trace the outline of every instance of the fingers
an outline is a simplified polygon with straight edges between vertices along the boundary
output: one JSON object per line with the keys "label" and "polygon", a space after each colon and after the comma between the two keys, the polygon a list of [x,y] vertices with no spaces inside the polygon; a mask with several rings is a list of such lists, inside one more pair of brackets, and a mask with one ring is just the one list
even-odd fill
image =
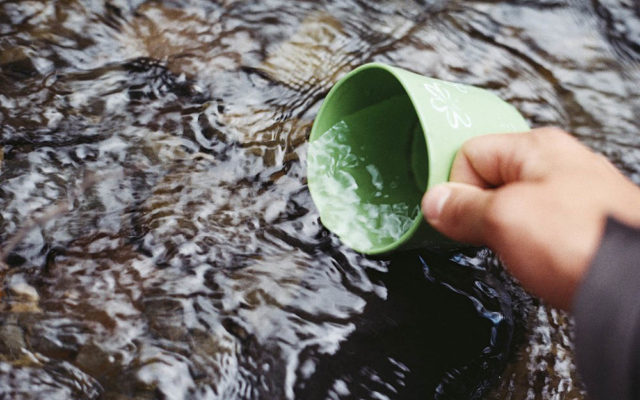
{"label": "fingers", "polygon": [[530,133],[522,134],[501,134],[481,136],[465,142],[455,158],[450,175],[450,181],[462,182],[486,188],[498,186],[517,179],[520,173],[522,161],[527,157],[524,142],[528,141]]}
{"label": "fingers", "polygon": [[435,228],[447,236],[458,241],[474,244],[485,244],[484,229],[484,222],[487,209],[493,193],[469,184],[455,183],[446,183],[434,187],[427,192],[423,199],[422,206],[423,213],[428,222]]}
{"label": "fingers", "polygon": [[565,132],[555,128],[542,128],[525,133],[515,134],[500,134],[481,136],[467,141],[459,152],[453,164],[449,182],[430,189],[422,200],[423,213],[428,222],[435,228],[452,239],[466,243],[491,245],[497,243],[504,235],[504,215],[509,213],[503,210],[505,205],[513,206],[512,215],[520,215],[522,210],[522,199],[512,200],[508,193],[528,187],[528,183],[539,184],[558,171],[575,171],[577,160],[589,159],[592,154],[575,139]]}
{"label": "fingers", "polygon": [[471,139],[464,144],[455,158],[450,175],[450,181],[466,183],[484,188],[495,187],[508,183],[517,181],[538,179],[549,169],[540,155],[549,153],[543,150],[552,146],[579,146],[575,140],[569,135],[557,128],[541,128],[523,133],[498,134],[481,136]]}

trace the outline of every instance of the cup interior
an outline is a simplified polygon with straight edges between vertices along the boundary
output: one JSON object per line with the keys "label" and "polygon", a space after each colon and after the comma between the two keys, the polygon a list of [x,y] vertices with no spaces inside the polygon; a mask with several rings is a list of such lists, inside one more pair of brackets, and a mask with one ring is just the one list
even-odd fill
{"label": "cup interior", "polygon": [[369,254],[376,254],[390,251],[402,243],[416,229],[422,217],[420,203],[428,182],[428,160],[426,143],[413,103],[401,83],[393,73],[381,67],[372,66],[349,75],[337,84],[328,96],[313,125],[308,154],[308,176],[309,188],[324,225],[339,236],[344,243],[357,250]]}

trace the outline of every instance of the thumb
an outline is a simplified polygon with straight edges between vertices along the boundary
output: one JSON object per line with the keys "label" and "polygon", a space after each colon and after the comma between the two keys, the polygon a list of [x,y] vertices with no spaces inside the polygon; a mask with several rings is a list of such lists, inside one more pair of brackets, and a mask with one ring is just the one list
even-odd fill
{"label": "thumb", "polygon": [[446,183],[432,187],[425,195],[422,201],[422,211],[427,221],[440,232],[455,240],[472,244],[485,244],[484,231],[484,223],[487,207],[493,193],[489,190],[484,190],[478,187],[461,183]]}

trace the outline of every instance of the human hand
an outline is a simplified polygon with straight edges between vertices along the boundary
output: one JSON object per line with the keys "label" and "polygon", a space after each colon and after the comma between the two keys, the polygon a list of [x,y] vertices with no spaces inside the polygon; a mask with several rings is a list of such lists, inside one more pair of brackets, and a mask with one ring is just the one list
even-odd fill
{"label": "human hand", "polygon": [[528,290],[556,306],[569,309],[578,286],[599,245],[607,216],[611,216],[627,224],[640,226],[640,189],[618,171],[606,158],[591,151],[568,134],[556,128],[540,128],[527,133],[490,135],[474,138],[465,143],[455,158],[450,176],[450,182],[433,187],[425,194],[422,204],[423,214],[431,225],[454,240],[490,247],[500,256],[507,268]]}

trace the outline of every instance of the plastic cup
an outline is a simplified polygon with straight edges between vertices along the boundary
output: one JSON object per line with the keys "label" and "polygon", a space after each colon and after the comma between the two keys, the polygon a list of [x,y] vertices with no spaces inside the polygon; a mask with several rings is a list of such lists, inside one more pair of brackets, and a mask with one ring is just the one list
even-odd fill
{"label": "plastic cup", "polygon": [[427,225],[420,210],[421,197],[428,188],[447,181],[455,154],[466,140],[472,137],[492,133],[520,132],[529,130],[528,124],[516,109],[488,91],[470,86],[433,79],[380,63],[370,63],[362,66],[347,74],[329,92],[313,124],[307,157],[308,185],[313,200],[319,211],[321,221],[326,228],[338,235],[345,244],[360,252],[373,255],[387,253],[395,250],[450,245],[454,243]]}

